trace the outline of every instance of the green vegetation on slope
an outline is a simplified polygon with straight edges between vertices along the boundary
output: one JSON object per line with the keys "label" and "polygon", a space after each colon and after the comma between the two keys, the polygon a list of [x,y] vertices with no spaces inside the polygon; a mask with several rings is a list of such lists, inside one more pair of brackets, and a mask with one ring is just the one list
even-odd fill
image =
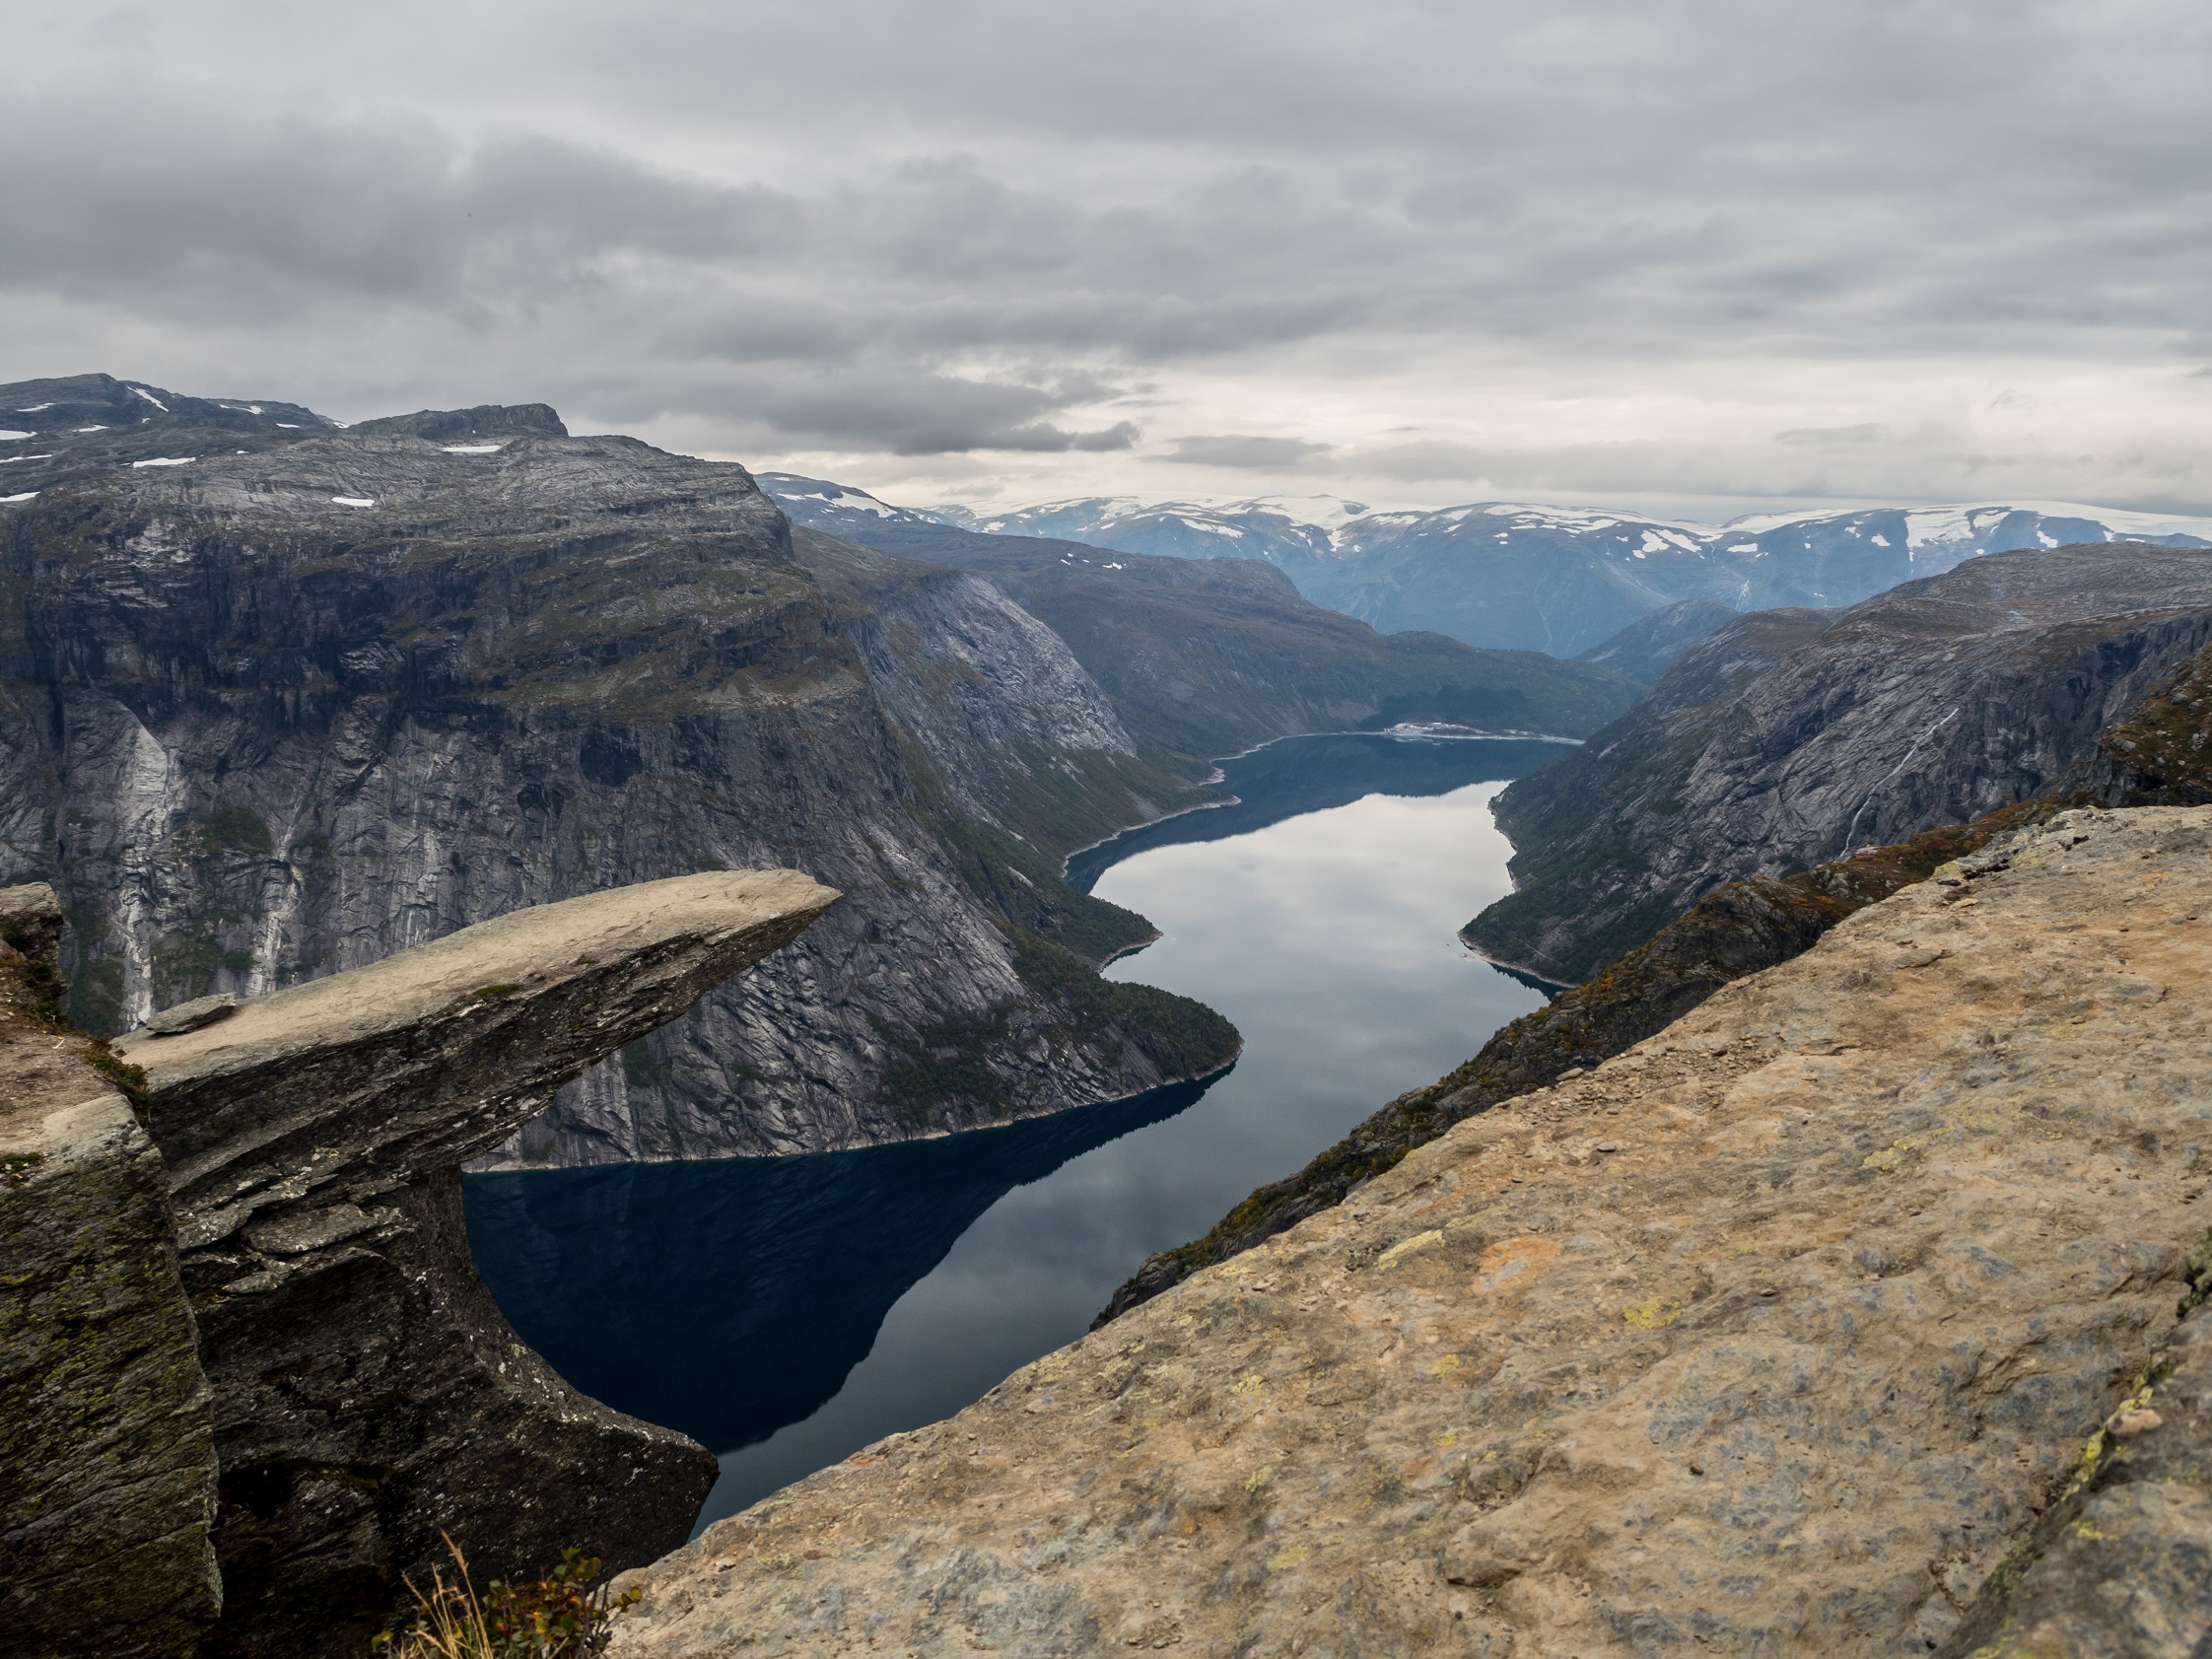
{"label": "green vegetation on slope", "polygon": [[[911,741],[901,739],[905,766],[916,787],[915,812],[935,834],[967,885],[989,906],[1013,948],[1015,970],[1037,1004],[1010,1003],[976,1016],[937,1022],[894,1043],[899,1057],[886,1068],[879,1096],[903,1125],[916,1132],[1005,1117],[1012,1093],[989,1058],[1032,1043],[1040,1031],[1057,1047],[1078,1045],[1112,1031],[1150,1059],[1169,1082],[1207,1075],[1229,1064],[1241,1048],[1241,1036],[1229,1021],[1203,1002],[1153,988],[1105,980],[1095,971],[1108,960],[1158,936],[1143,916],[1070,887],[1061,877],[1059,858],[1027,840],[959,811],[942,778]],[[1047,1024],[1033,1024],[1036,1004],[1047,1010]]]}

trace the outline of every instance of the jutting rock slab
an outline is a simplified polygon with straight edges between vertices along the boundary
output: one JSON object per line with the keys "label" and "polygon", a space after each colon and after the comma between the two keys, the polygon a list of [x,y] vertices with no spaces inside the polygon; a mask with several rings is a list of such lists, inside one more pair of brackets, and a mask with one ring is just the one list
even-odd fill
{"label": "jutting rock slab", "polygon": [[541,1572],[573,1545],[621,1564],[647,1560],[682,1541],[715,1475],[715,1459],[693,1441],[611,1411],[570,1389],[511,1332],[468,1258],[459,1166],[535,1116],[559,1083],[688,1008],[703,993],[790,941],[839,896],[794,870],[754,870],[674,877],[512,913],[365,967],[241,1003],[228,1017],[173,1036],[135,1033],[119,1046],[148,1075],[147,1126],[166,1165],[183,1286],[196,1316],[221,1476],[213,1542],[222,1581],[222,1615],[204,1653],[358,1656],[394,1612],[405,1573],[425,1579],[449,1535],[466,1549],[478,1580]]}
{"label": "jutting rock slab", "polygon": [[[727,1521],[628,1580],[646,1593],[617,1637],[620,1655],[1185,1651],[1305,1655],[1898,1654],[1968,1637],[2003,1652],[2063,1627],[2072,1653],[2192,1652],[2212,1623],[2208,1545],[2202,1310],[2176,1320],[2212,1269],[2189,1261],[2211,1225],[2212,809],[2064,814],[1851,917],[1799,959],[1729,986],[1666,1031],[1590,1072],[1470,1118],[1339,1205],[1023,1370],[947,1422],[880,1443]],[[2037,1529],[2060,1504],[2090,1528]],[[2119,1587],[2069,1600],[2101,1571]]]}

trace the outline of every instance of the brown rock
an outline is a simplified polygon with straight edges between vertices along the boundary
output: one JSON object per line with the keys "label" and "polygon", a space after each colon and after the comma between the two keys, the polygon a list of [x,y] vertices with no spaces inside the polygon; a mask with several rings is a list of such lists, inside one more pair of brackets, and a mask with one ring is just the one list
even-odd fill
{"label": "brown rock", "polygon": [[[28,1654],[84,1653],[129,1659],[185,1653],[215,1616],[221,1597],[209,1536],[217,1485],[209,1391],[196,1355],[194,1322],[181,1288],[161,1162],[126,1101],[88,1060],[88,1044],[53,1019],[41,964],[0,941],[0,1649]],[[50,953],[60,918],[48,887],[0,891],[0,936]]]}

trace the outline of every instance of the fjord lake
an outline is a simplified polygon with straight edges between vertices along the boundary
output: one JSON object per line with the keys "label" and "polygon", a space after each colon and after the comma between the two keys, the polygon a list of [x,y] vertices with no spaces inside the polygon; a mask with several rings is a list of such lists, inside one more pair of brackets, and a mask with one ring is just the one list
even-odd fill
{"label": "fjord lake", "polygon": [[1290,738],[1222,763],[1224,803],[1141,827],[1070,860],[1070,880],[1150,919],[1163,936],[1105,972],[1203,1000],[1237,1024],[1246,1047],[1226,1072],[1130,1099],[960,1135],[833,1153],[470,1175],[465,1185],[471,1247],[484,1279],[515,1329],[574,1386],[619,1410],[691,1435],[719,1454],[723,1474],[698,1522],[702,1527],[883,1437],[954,1414],[1021,1365],[1074,1339],[1147,1255],[1200,1236],[1257,1186],[1290,1174],[1383,1103],[1451,1070],[1544,994],[1462,947],[1455,929],[1509,888],[1506,845],[1487,809],[1498,788],[1561,752],[1556,742],[1414,733]]}

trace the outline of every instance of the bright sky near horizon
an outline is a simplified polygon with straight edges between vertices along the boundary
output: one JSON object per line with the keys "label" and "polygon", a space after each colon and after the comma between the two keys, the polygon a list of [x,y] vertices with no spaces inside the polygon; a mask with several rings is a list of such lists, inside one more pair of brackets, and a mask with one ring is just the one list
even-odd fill
{"label": "bright sky near horizon", "polygon": [[1577,501],[1702,518],[1801,505],[2038,497],[2160,511],[2212,512],[2211,11],[2177,0],[1559,0],[1544,7],[1486,0],[1124,0],[1110,7],[997,0],[388,1],[348,8],[244,0],[110,7],[16,0],[0,75],[10,113],[0,181],[0,380],[100,370],[205,394],[297,398],[343,418],[486,401],[552,401],[575,426],[863,485],[893,501],[1008,504],[1095,492],[1191,499],[1321,490],[1394,508],[1503,498]]}

